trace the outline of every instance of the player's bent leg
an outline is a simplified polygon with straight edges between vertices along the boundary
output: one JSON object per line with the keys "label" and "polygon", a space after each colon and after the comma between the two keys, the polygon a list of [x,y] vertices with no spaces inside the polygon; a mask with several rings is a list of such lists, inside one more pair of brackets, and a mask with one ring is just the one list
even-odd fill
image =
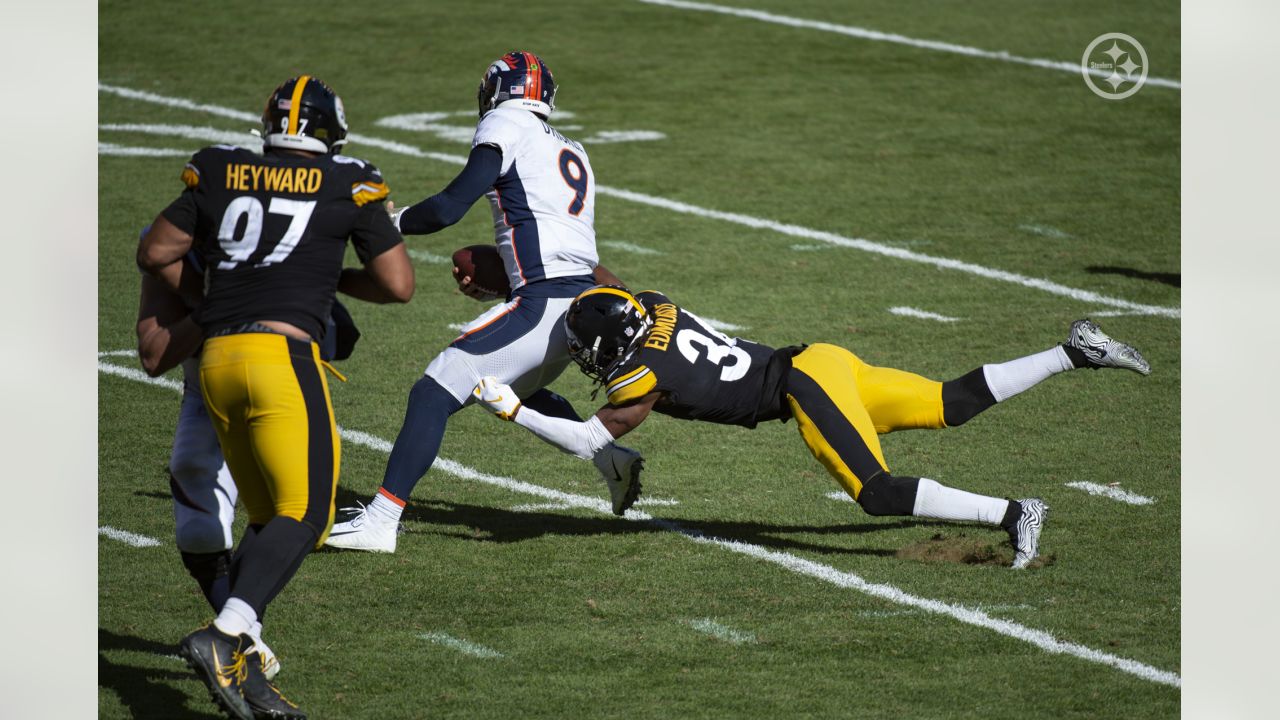
{"label": "player's bent leg", "polygon": [[327,546],[343,549],[391,553],[395,551],[400,518],[410,493],[417,483],[428,471],[437,457],[449,417],[463,406],[450,391],[429,375],[423,375],[410,391],[404,421],[389,456],[382,485],[372,501],[366,506],[343,508],[339,522],[335,523],[325,542]]}
{"label": "player's bent leg", "polygon": [[858,394],[858,386],[848,364],[848,353],[841,348],[819,344],[810,347],[794,357],[787,385],[788,404],[801,435],[811,452],[853,499],[858,500],[863,481],[887,470],[876,432]]}

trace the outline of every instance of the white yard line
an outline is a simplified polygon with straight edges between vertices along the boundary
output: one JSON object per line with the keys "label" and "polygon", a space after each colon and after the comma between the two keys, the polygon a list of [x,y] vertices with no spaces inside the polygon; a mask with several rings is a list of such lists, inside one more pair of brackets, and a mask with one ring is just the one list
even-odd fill
{"label": "white yard line", "polygon": [[1083,481],[1065,483],[1066,487],[1082,490],[1091,495],[1104,497],[1121,502],[1133,505],[1147,505],[1155,503],[1155,499],[1136,494],[1113,486],[1106,486]]}
{"label": "white yard line", "polygon": [[598,240],[598,244],[608,248],[641,255],[650,255],[654,256],[664,254],[660,251],[656,250],[624,241],[610,240]]}
{"label": "white yard line", "polygon": [[748,329],[744,326],[741,326],[736,324],[700,315],[698,316],[714,329],[721,332],[726,333],[738,332]]}
{"label": "white yard line", "polygon": [[[866,40],[891,43],[989,60],[1013,63],[1076,74],[1081,74],[1081,63],[1019,56],[1003,51],[993,51],[946,42],[913,38],[897,34],[883,32],[861,27],[844,25],[780,15],[758,10],[679,0],[637,0],[643,3],[677,9],[722,14],[797,28],[824,31]],[[1180,89],[1180,81],[1148,76],[1146,83],[1154,86]],[[1090,70],[1091,74],[1103,77],[1108,74],[1100,70]]]}
{"label": "white yard line", "polygon": [[549,510],[563,510],[572,508],[568,505],[563,503],[535,503],[533,504],[524,504],[513,506],[509,509],[516,512],[539,512]]}
{"label": "white yard line", "polygon": [[956,322],[960,319],[946,316],[931,312],[909,307],[902,306],[890,307],[889,312],[896,315],[937,321],[947,323]]}
{"label": "white yard line", "polygon": [[657,507],[661,506],[666,507],[677,506],[681,504],[677,499],[641,497],[635,502],[635,506]]}
{"label": "white yard line", "polygon": [[[1034,278],[953,259],[927,255],[860,238],[852,238],[832,233],[745,215],[712,210],[676,201],[598,184],[596,193],[603,195],[693,216],[776,232],[785,235],[863,251],[897,259],[962,272],[997,281],[1010,283],[1083,302],[1094,303],[1145,314],[1180,319],[1180,308],[1146,305],[1085,290],[1068,287],[1045,279]],[[131,99],[243,120],[255,120],[251,113],[109,85],[99,84],[99,91]],[[463,166],[466,160],[461,156],[430,152],[405,144],[352,133],[348,136],[353,143],[362,144],[409,156],[435,160]]]}
{"label": "white yard line", "polygon": [[505,657],[502,653],[487,647],[466,640],[455,638],[445,633],[437,631],[419,634],[419,638],[430,642],[448,647],[470,656],[489,659]]}
{"label": "white yard line", "polygon": [[[1181,679],[1178,674],[1078,644],[1059,640],[1046,632],[994,617],[977,609],[911,595],[891,585],[870,582],[857,575],[786,553],[735,540],[711,537],[669,521],[655,519],[646,513],[631,509],[624,516],[628,520],[646,522],[680,535],[694,542],[718,547],[779,566],[795,573],[901,605],[920,609],[1025,642],[1054,654],[1064,654],[1108,666],[1150,681],[1181,688]],[[439,456],[432,468],[456,477],[531,495],[576,508],[584,508],[612,516],[610,502],[599,498],[577,495],[510,478],[489,475]],[[346,440],[387,454],[392,449],[392,442],[360,431],[340,428],[340,434]],[[99,371],[138,381],[153,381],[142,373],[112,366],[99,360]],[[170,381],[169,387],[180,391],[181,383]]]}
{"label": "white yard line", "polygon": [[1073,236],[1061,230],[1049,226],[1033,224],[1018,225],[1019,229],[1035,234],[1056,239],[1073,239]]}
{"label": "white yard line", "polygon": [[103,142],[98,142],[98,155],[133,157],[190,157],[192,151],[179,149],[126,146]]}
{"label": "white yard line", "polygon": [[133,533],[115,528],[110,526],[100,526],[97,534],[138,548],[159,546],[163,543],[157,539],[142,535]]}
{"label": "white yard line", "polygon": [[847,493],[840,491],[834,491],[826,494],[826,497],[833,500],[843,502],[856,502]]}
{"label": "white yard line", "polygon": [[438,255],[429,251],[418,249],[408,249],[407,252],[412,259],[422,262],[432,264],[452,264],[452,259],[449,257]]}
{"label": "white yard line", "polygon": [[719,640],[734,644],[753,644],[757,642],[757,636],[753,633],[737,630],[721,624],[710,618],[701,618],[687,621],[687,624],[697,631],[708,635]]}

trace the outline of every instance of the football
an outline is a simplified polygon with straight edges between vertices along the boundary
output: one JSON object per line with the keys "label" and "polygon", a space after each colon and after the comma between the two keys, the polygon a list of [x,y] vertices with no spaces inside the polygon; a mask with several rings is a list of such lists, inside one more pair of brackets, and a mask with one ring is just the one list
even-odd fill
{"label": "football", "polygon": [[474,285],[495,296],[506,296],[511,290],[503,261],[495,245],[472,245],[456,250],[452,256],[454,281],[461,282],[464,277],[470,276]]}

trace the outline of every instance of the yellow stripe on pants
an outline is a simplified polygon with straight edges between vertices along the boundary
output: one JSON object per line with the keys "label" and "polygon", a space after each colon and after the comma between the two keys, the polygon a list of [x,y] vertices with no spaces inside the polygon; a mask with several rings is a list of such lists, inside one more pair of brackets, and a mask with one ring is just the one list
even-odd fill
{"label": "yellow stripe on pants", "polygon": [[846,349],[828,344],[814,344],[794,357],[788,387],[788,403],[807,447],[852,498],[857,499],[864,481],[877,472],[889,471],[877,435],[903,429],[944,427],[941,383],[901,370],[871,366]]}
{"label": "yellow stripe on pants", "polygon": [[228,465],[252,524],[263,524],[279,514],[315,527],[322,544],[333,521],[334,501],[340,462],[340,441],[317,345],[269,333],[243,333],[211,338],[204,343],[200,372],[204,399]]}

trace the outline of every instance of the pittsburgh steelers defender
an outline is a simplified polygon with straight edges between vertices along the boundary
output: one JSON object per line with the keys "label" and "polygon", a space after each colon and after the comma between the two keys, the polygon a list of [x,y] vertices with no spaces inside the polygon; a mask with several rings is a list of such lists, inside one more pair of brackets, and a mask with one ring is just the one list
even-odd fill
{"label": "pittsburgh steelers defender", "polygon": [[[222,455],[214,428],[203,401],[199,377],[199,351],[203,333],[183,299],[154,277],[142,275],[137,328],[139,362],[150,377],[158,377],[181,364],[183,379],[182,398],[168,467],[175,522],[175,542],[184,565],[215,613],[219,612],[228,597],[234,514],[238,493]],[[321,349],[321,358],[332,362],[349,357],[360,334],[349,313],[335,298]],[[262,622],[255,622],[248,632],[253,642],[252,649],[260,653],[264,674],[272,680],[280,668],[279,661],[262,638]],[[200,273],[203,266],[195,252],[189,252],[185,259]]]}
{"label": "pittsburgh steelers defender", "polygon": [[1149,375],[1150,366],[1134,348],[1110,338],[1088,319],[1072,324],[1066,342],[1042,352],[1003,363],[985,365],[951,381],[938,382],[902,370],[868,365],[847,349],[828,344],[774,348],[724,335],[659,292],[633,294],[621,287],[600,286],[578,295],[565,316],[566,334],[572,355],[584,372],[606,386],[608,403],[586,422],[572,422],[546,416],[520,403],[517,392],[493,378],[484,378],[473,391],[476,398],[498,416],[516,422],[557,447],[584,458],[638,426],[653,411],[683,419],[753,427],[763,421],[795,419],[802,438],[813,455],[867,514],[909,516],[997,524],[1008,532],[1016,554],[1012,568],[1025,568],[1037,555],[1040,534],[1050,508],[1040,499],[1006,500],[950,488],[930,479],[890,474],[877,435],[907,429],[957,427],[996,403],[1009,399],[1057,373],[1080,368],[1123,368]]}
{"label": "pittsburgh steelers defender", "polygon": [[[197,152],[181,174],[187,189],[157,217],[138,247],[138,266],[195,306],[204,341],[198,368],[203,400],[250,522],[230,562],[228,596],[213,622],[182,639],[180,653],[208,687],[215,702],[233,718],[305,718],[263,674],[262,659],[247,633],[330,528],[341,451],[324,371],[331,368],[319,352],[336,290],[371,303],[408,302],[414,291],[413,271],[401,238],[381,206],[389,191],[378,170],[364,161],[338,155],[348,131],[341,99],[322,81],[305,75],[286,81],[270,95],[262,117],[264,154],[221,144]],[[183,257],[194,247],[205,265],[204,282]],[[342,268],[348,239],[364,267]]]}
{"label": "pittsburgh steelers defender", "polygon": [[[585,148],[548,125],[558,90],[550,69],[532,52],[513,51],[489,64],[478,89],[479,120],[466,166],[440,193],[392,215],[404,235],[432,234],[458,222],[480,197],[487,196],[493,214],[495,238],[512,290],[505,302],[490,309],[465,326],[461,335],[431,361],[409,393],[405,417],[387,462],[381,486],[369,505],[346,509],[325,543],[335,548],[394,553],[400,517],[414,487],[435,462],[449,417],[472,402],[471,392],[480,377],[495,376],[517,388],[532,406],[557,417],[581,420],[567,400],[545,389],[570,364],[561,319],[572,298],[598,282],[617,282],[616,277],[599,265],[594,226],[595,178]],[[637,492],[644,460],[639,453],[607,441],[592,456],[619,513],[627,495]],[[486,294],[464,276],[458,285],[465,294],[482,300]]]}

